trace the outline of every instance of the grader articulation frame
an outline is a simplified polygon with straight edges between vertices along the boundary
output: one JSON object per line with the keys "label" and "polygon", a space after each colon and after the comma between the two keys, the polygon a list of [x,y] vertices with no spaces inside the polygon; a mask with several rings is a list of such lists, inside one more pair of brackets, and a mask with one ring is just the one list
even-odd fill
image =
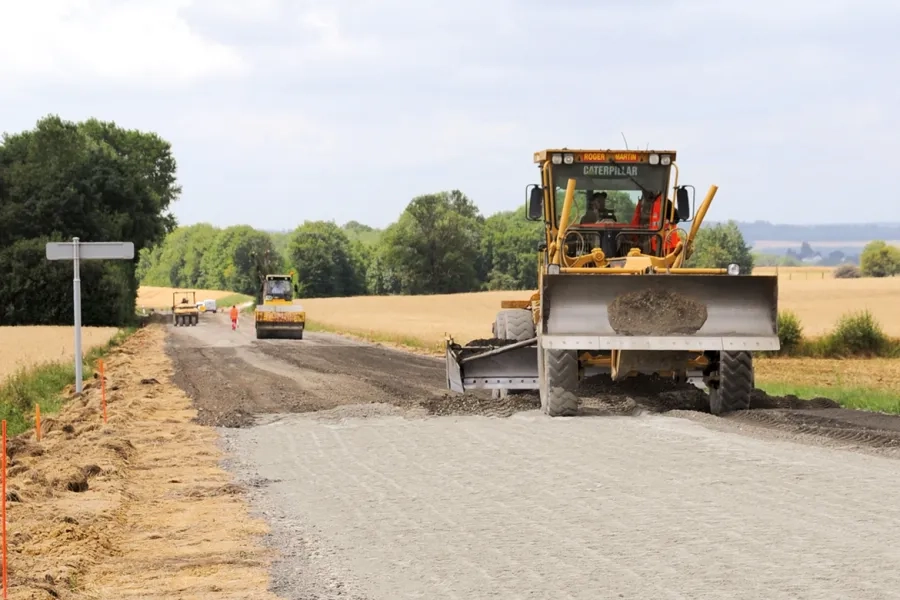
{"label": "grader articulation frame", "polygon": [[[584,150],[541,150],[533,155],[541,173],[541,185],[532,187],[527,202],[527,219],[545,223],[545,238],[538,247],[538,290],[527,300],[503,302],[494,322],[492,343],[462,346],[449,337],[446,346],[448,388],[459,393],[474,389],[491,389],[499,396],[515,390],[539,390],[542,410],[552,416],[575,415],[578,405],[577,389],[581,378],[607,372],[615,382],[637,374],[657,374],[678,378],[701,377],[709,389],[710,409],[714,414],[748,408],[754,383],[751,351],[777,351],[780,347],[777,329],[777,276],[742,275],[737,265],[711,269],[683,267],[718,187],[713,185],[694,215],[692,186],[679,186],[674,151]],[[596,192],[606,192],[606,201],[619,206],[619,214],[602,222],[573,222],[573,205],[587,203]],[[623,214],[626,197],[639,200],[633,214]],[[678,223],[692,223],[688,233],[678,227]]]}

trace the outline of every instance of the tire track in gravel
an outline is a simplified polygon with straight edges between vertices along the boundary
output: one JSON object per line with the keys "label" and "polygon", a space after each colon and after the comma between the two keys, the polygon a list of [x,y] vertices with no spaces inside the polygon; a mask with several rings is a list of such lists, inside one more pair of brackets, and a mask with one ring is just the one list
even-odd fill
{"label": "tire track in gravel", "polygon": [[[193,397],[201,423],[230,427],[253,425],[258,415],[325,411],[351,405],[385,404],[423,415],[473,415],[508,417],[522,411],[540,409],[537,393],[516,394],[493,400],[486,391],[459,395],[446,390],[446,373],[443,360],[361,342],[330,334],[308,333],[305,340],[254,340],[252,329],[245,326],[233,333],[224,321],[212,316],[193,328],[173,328],[167,350],[179,366],[175,381]],[[900,416],[845,409],[829,399],[801,400],[795,397],[772,397],[757,389],[754,393],[750,409],[716,418],[717,425],[739,430],[744,426],[797,436],[799,441],[822,439],[873,449],[900,450]],[[601,375],[584,381],[579,391],[581,416],[626,415],[669,412],[681,416],[708,414],[707,395],[694,386],[648,376],[616,383]],[[356,413],[362,417],[371,409],[356,408]]]}
{"label": "tire track in gravel", "polygon": [[[604,597],[787,599],[801,591],[806,598],[889,598],[900,586],[900,555],[896,554],[899,485],[895,460],[822,448],[824,436],[857,436],[867,448],[889,444],[896,419],[833,408],[831,401],[805,401],[754,394],[754,409],[720,418],[705,413],[707,396],[698,389],[648,377],[617,385],[601,377],[584,382],[581,417],[552,419],[539,414],[536,394],[519,394],[497,402],[486,393],[458,395],[446,391],[443,361],[321,334],[309,333],[304,341],[252,339],[252,329],[233,332],[212,320],[172,333],[169,347],[180,379],[211,424],[225,424],[221,439],[232,455],[227,464],[249,488],[253,508],[272,526],[267,542],[281,554],[272,569],[271,589],[288,600],[374,600],[402,598],[545,597],[574,599]],[[279,413],[259,424],[254,416]],[[486,413],[509,418],[484,419]]]}

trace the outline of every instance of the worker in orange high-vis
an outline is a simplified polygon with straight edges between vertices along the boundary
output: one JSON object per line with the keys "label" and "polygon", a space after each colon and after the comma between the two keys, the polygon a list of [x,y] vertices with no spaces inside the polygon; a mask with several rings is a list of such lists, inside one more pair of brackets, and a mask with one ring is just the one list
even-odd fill
{"label": "worker in orange high-vis", "polygon": [[239,312],[235,304],[231,306],[230,313],[232,330],[236,330],[237,326],[238,316]]}
{"label": "worker in orange high-vis", "polygon": [[[671,217],[671,201],[666,200],[666,215],[661,214],[663,204],[661,195],[657,195],[649,207],[649,215],[647,215],[647,206],[643,203],[648,202],[651,196],[645,193],[637,205],[630,226],[637,227],[646,227],[653,230],[659,230],[663,217]],[[665,254],[674,251],[680,241],[680,237],[676,230],[676,224],[667,221],[661,233],[665,240],[664,246]],[[650,240],[650,247],[653,253],[656,253],[658,246],[658,236],[653,236]]]}

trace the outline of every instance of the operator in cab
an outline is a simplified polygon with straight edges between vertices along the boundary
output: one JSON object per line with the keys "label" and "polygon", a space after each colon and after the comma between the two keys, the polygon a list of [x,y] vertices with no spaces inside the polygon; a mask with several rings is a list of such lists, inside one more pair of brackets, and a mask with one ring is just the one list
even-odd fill
{"label": "operator in cab", "polygon": [[596,223],[608,220],[616,221],[616,215],[606,207],[606,202],[609,195],[605,192],[595,192],[592,196],[589,202],[584,215],[579,224],[585,224]]}
{"label": "operator in cab", "polygon": [[286,300],[290,300],[292,295],[291,282],[284,280],[272,280],[269,284],[268,295],[272,298],[276,298]]}
{"label": "operator in cab", "polygon": [[[654,230],[658,230],[664,218],[671,216],[672,204],[668,199],[663,203],[661,194],[655,194],[645,190],[635,209],[631,224],[634,227],[648,228]],[[680,237],[676,230],[676,226],[674,218],[671,222],[667,221],[661,233],[665,241],[664,246],[664,254],[668,254],[674,251],[680,241]],[[649,241],[649,247],[653,255],[657,253],[659,242],[659,236],[652,236]],[[665,215],[663,212],[665,206]]]}

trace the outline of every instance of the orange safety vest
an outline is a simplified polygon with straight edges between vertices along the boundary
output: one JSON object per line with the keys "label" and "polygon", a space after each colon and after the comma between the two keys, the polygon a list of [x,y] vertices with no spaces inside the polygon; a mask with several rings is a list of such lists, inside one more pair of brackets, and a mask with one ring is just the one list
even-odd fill
{"label": "orange safety vest", "polygon": [[[679,234],[675,231],[676,227],[673,223],[667,223],[663,229],[662,234],[669,237],[665,237],[665,254],[672,253],[681,240]],[[662,218],[662,202],[661,195],[658,195],[654,201],[651,212],[649,228],[654,230],[659,228]],[[631,226],[636,227],[640,227],[640,201],[635,209],[632,221]],[[652,236],[650,244],[652,251],[656,252],[658,244],[658,236]],[[674,233],[669,235],[670,230]]]}
{"label": "orange safety vest", "polygon": [[230,316],[232,321],[233,321],[237,320],[238,316],[238,310],[236,306],[233,306],[230,311]]}

